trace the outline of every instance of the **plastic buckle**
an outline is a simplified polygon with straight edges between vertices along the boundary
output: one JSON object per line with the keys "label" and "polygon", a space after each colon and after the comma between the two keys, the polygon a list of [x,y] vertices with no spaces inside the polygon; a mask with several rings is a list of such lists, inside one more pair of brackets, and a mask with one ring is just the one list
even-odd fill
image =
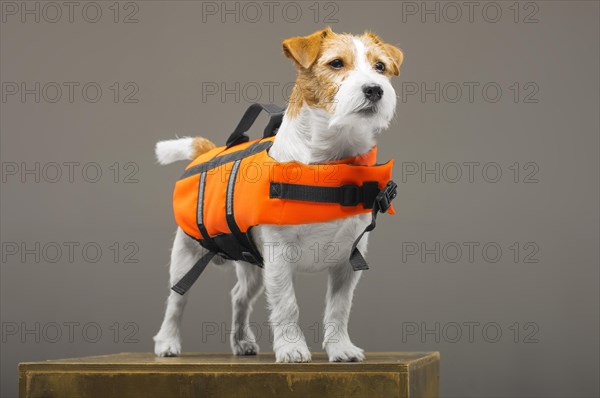
{"label": "plastic buckle", "polygon": [[341,193],[340,204],[343,206],[357,206],[360,202],[360,190],[358,186],[350,184],[340,186]]}
{"label": "plastic buckle", "polygon": [[387,211],[391,205],[392,200],[397,196],[397,184],[393,181],[389,181],[384,189],[379,192],[375,200],[378,204],[379,208],[381,212],[387,212]]}

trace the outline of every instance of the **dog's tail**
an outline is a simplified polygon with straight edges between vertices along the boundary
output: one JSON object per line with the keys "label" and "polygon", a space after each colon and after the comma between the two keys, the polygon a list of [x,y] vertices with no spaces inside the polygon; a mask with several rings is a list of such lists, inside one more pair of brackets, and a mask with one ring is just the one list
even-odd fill
{"label": "dog's tail", "polygon": [[163,165],[172,163],[181,160],[191,160],[203,154],[216,147],[214,143],[207,139],[202,137],[185,137],[183,138],[161,141],[156,144],[155,151],[156,157],[158,162]]}

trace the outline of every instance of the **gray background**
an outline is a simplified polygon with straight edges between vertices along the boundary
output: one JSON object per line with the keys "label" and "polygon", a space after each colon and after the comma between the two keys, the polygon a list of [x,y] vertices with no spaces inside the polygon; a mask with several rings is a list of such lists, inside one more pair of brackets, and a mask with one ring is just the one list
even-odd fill
{"label": "gray background", "polygon": [[[96,2],[103,12],[99,23],[86,22],[82,15],[83,1],[69,23],[67,9],[57,23],[5,14],[1,27],[1,81],[18,83],[79,82],[72,104],[65,89],[61,101],[50,104],[51,86],[37,104],[32,97],[9,96],[1,105],[1,154],[4,164],[47,167],[38,184],[33,176],[7,176],[1,187],[1,230],[3,246],[40,244],[40,259],[6,254],[1,264],[2,396],[17,395],[17,362],[153,349],[151,337],[158,330],[168,289],[167,264],[175,226],[171,211],[171,189],[185,164],[158,167],[152,155],[155,142],[176,135],[203,135],[222,145],[252,98],[284,104],[284,85],[294,80],[293,66],[281,54],[280,42],[287,37],[307,34],[328,24],[336,31],[360,33],[369,28],[406,52],[401,77],[393,80],[399,97],[396,120],[380,140],[380,159],[396,159],[395,175],[400,184],[396,217],[384,215],[370,242],[370,266],[358,287],[350,327],[354,342],[368,351],[441,351],[442,395],[467,397],[598,396],[598,387],[599,95],[599,4],[594,1],[541,1],[520,5],[517,23],[512,2],[496,2],[482,14],[487,2],[477,3],[471,23],[465,6],[461,19],[452,24],[456,9],[442,9],[439,22],[402,11],[435,7],[435,3],[353,2],[320,3],[316,23],[313,2],[277,4],[271,22],[262,2],[262,18],[238,2],[240,20],[204,14],[200,1],[120,3],[119,22],[115,23],[111,2]],[[228,351],[229,295],[235,275],[212,267],[194,287],[184,320],[184,351]],[[325,276],[300,274],[296,282],[302,322],[312,350],[321,350],[314,331],[323,311]],[[437,103],[433,95],[402,98],[403,87],[425,84],[431,89],[437,81],[446,89]],[[110,86],[115,82],[137,84],[136,103],[115,102]],[[447,167],[439,180],[403,172],[403,166]],[[240,83],[239,97],[202,96],[211,82],[231,88]],[[104,95],[96,104],[83,99],[80,88],[88,82],[98,82]],[[459,182],[449,182],[455,175],[454,163],[480,162],[470,183],[465,165]],[[487,182],[482,175],[483,164],[495,162],[503,173],[498,183]],[[66,165],[57,183],[51,163],[80,162],[70,183]],[[440,242],[440,259],[407,253],[413,247],[434,248]],[[98,183],[85,182],[81,166],[94,162],[85,177],[94,178],[94,164],[104,172]],[[261,325],[267,320],[263,297],[257,304],[253,321]],[[267,328],[262,327],[261,349],[270,351]],[[479,83],[470,102],[464,81]],[[54,263],[53,242],[63,247],[62,259]],[[502,98],[492,103],[494,83],[502,88]],[[65,242],[79,243],[70,261]],[[132,263],[124,261],[132,246],[139,248]],[[510,166],[517,161],[521,172],[516,183]],[[468,258],[467,241],[477,245],[472,261]],[[464,88],[461,99],[453,103],[456,84]],[[123,23],[123,18],[133,11],[138,23]],[[90,242],[103,248],[98,262]],[[488,98],[482,97],[482,86],[492,82]],[[496,6],[503,10],[499,21],[492,24]],[[463,247],[462,257],[454,263],[456,245]],[[509,86],[520,83],[517,102]],[[270,82],[276,82],[273,99],[268,96]],[[137,182],[123,182],[131,170]],[[114,162],[122,169],[115,183]],[[531,171],[538,182],[524,182]],[[520,258],[514,257],[514,242],[518,242]],[[494,163],[485,177],[495,178]],[[495,263],[495,247],[503,250]],[[469,322],[473,322],[474,334],[469,338]],[[54,18],[54,10],[46,9],[48,19]],[[294,22],[298,7],[303,14]]]}

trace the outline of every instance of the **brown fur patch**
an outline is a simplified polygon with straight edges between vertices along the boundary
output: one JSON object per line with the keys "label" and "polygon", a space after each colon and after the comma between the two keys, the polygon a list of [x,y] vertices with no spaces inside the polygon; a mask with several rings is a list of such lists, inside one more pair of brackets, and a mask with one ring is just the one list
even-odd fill
{"label": "brown fur patch", "polygon": [[394,75],[398,76],[400,72],[400,66],[403,61],[403,52],[398,48],[390,44],[385,43],[376,35],[370,32],[366,32],[361,38],[367,49],[366,55],[369,62],[373,65],[377,62],[383,62],[386,67],[384,74],[390,77]]}
{"label": "brown fur patch", "polygon": [[311,66],[318,57],[321,47],[322,42],[328,35],[333,33],[330,28],[328,28],[316,32],[308,36],[302,37],[295,37],[284,40],[282,44],[284,53],[286,56],[296,62],[299,67],[307,69]]}
{"label": "brown fur patch", "polygon": [[202,137],[195,137],[193,140],[192,144],[193,148],[193,153],[192,158],[195,158],[215,148],[216,146],[214,143],[207,139]]}
{"label": "brown fur patch", "polygon": [[[317,108],[325,109],[329,111],[333,108],[335,96],[340,85],[354,65],[355,56],[352,36],[336,34],[327,28],[327,34],[321,37],[317,57],[308,68],[298,67],[296,82],[289,100],[288,109],[288,116],[293,117],[297,115],[304,104]],[[335,71],[328,63],[336,59],[341,59],[344,63],[344,68]],[[307,37],[315,37],[314,34]]]}

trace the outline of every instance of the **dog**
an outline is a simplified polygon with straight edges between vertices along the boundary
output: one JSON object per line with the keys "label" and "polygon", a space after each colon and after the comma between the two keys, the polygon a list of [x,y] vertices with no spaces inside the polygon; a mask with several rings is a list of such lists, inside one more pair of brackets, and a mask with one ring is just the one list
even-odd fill
{"label": "dog", "polygon": [[[338,34],[326,28],[307,36],[290,38],[283,41],[283,54],[295,64],[297,76],[282,122],[268,155],[280,162],[323,163],[364,154],[374,146],[378,134],[387,128],[394,116],[397,96],[390,82],[392,76],[399,76],[404,53],[396,46],[383,42],[375,33],[367,32],[361,35]],[[364,351],[352,343],[348,333],[348,323],[354,291],[363,271],[353,271],[348,261],[354,241],[370,222],[370,214],[361,214],[328,222],[300,225],[259,225],[252,229],[251,235],[259,250],[264,251],[270,242],[292,243],[303,253],[310,253],[293,262],[287,261],[283,252],[285,245],[269,246],[270,255],[265,255],[264,269],[247,263],[225,260],[217,256],[212,260],[218,264],[233,263],[238,280],[231,293],[233,313],[232,321],[231,348],[234,355],[256,355],[260,350],[249,327],[249,319],[256,298],[265,289],[276,362],[297,363],[311,361],[311,354],[298,324],[299,314],[293,283],[293,273],[328,271],[323,347],[331,362],[351,362],[365,360]],[[170,291],[163,322],[155,338],[155,354],[160,357],[177,356],[181,353],[180,323],[187,297]],[[202,247],[179,228],[174,239],[170,265],[170,281],[172,286],[189,270],[202,254]],[[165,164],[178,160],[192,159],[215,147],[205,138],[186,138],[158,142],[156,149],[158,163]],[[323,242],[336,242],[337,261],[327,261],[329,248]],[[292,340],[285,337],[291,325],[300,334]],[[358,245],[360,252],[366,253],[367,239],[365,235]],[[320,255],[312,255],[316,247]]]}

